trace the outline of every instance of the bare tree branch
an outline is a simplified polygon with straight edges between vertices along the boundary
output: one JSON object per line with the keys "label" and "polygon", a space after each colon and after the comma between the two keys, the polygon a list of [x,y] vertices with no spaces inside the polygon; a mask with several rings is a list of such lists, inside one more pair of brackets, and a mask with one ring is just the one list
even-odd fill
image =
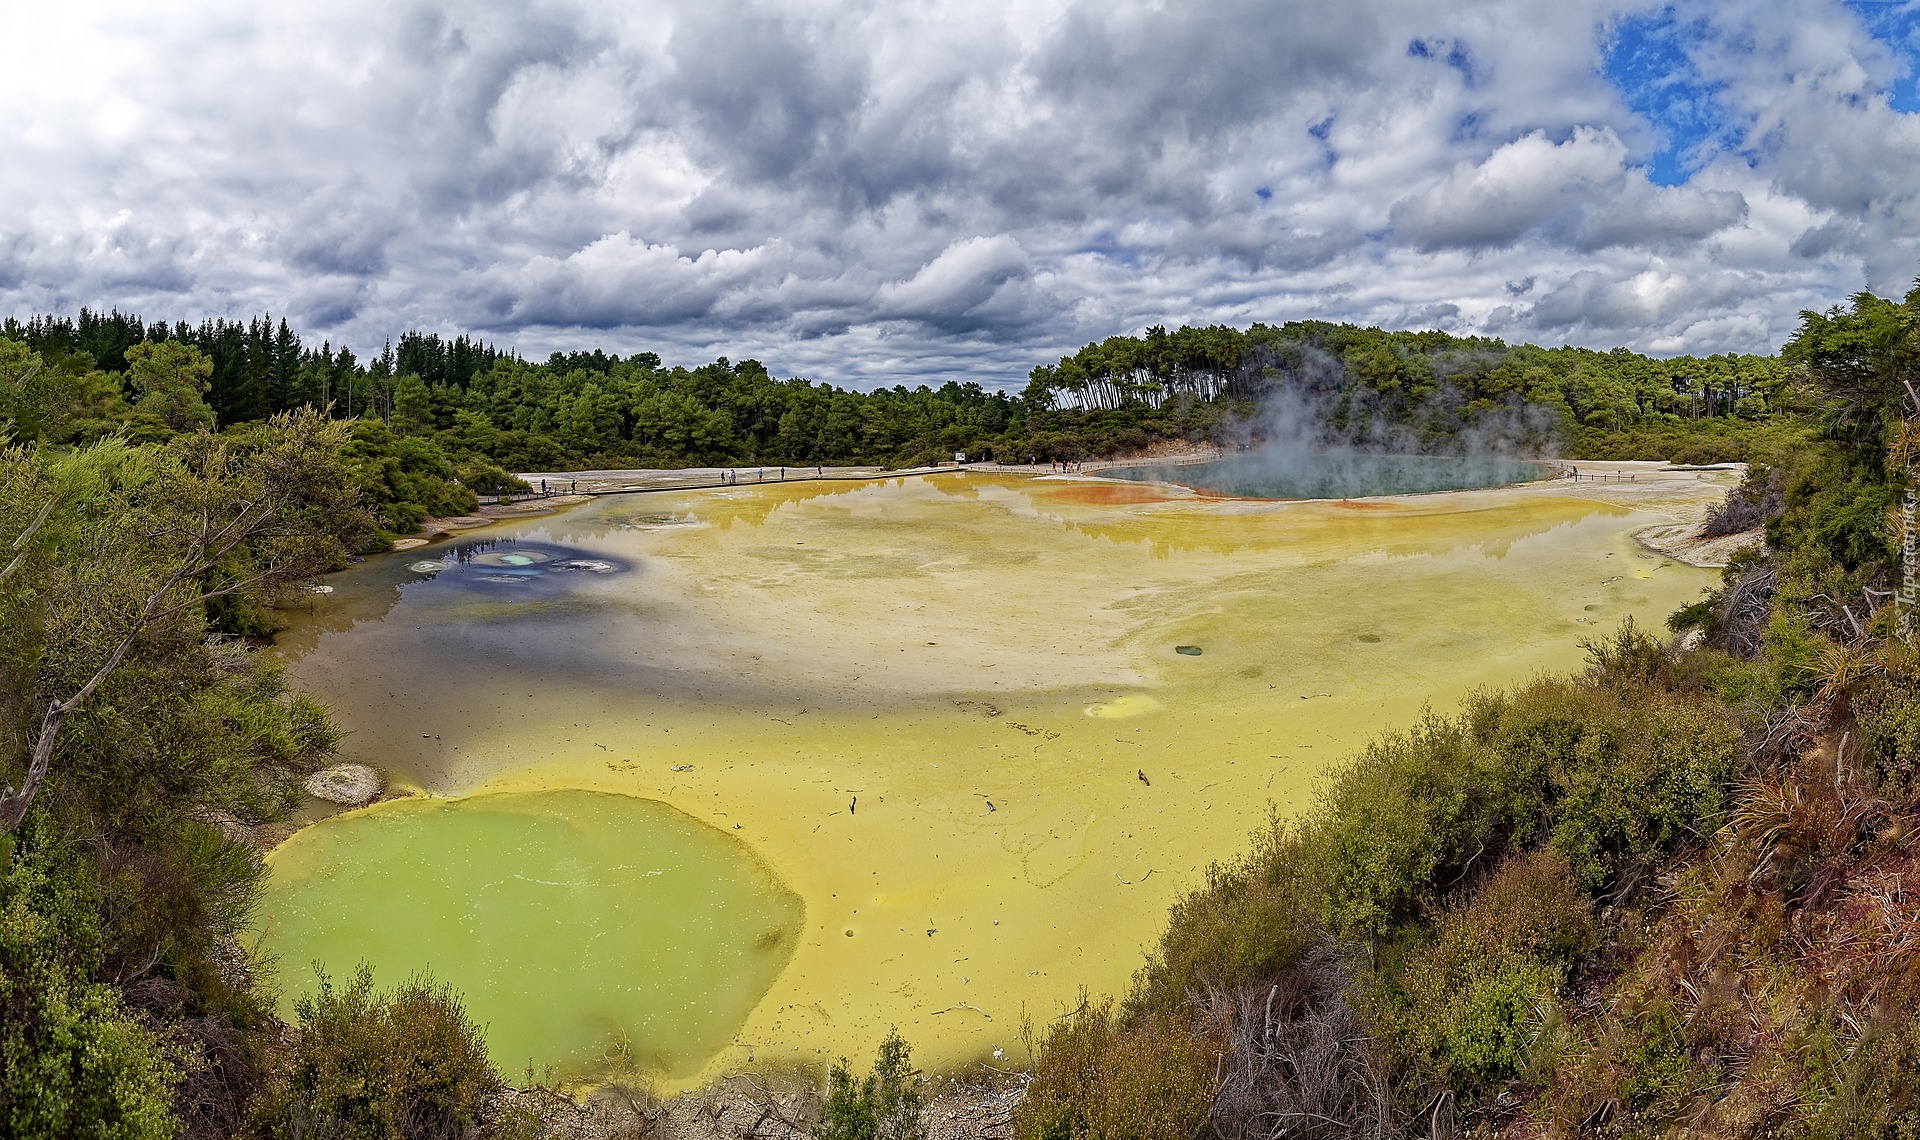
{"label": "bare tree branch", "polygon": [[[334,523],[298,517],[306,458],[298,447],[327,437],[289,435],[297,450],[265,457],[256,469],[230,463],[226,445],[214,442],[196,456],[187,454],[177,482],[163,483],[151,501],[136,495],[116,521],[126,550],[136,562],[126,570],[136,580],[152,573],[158,578],[134,610],[128,597],[116,618],[110,598],[103,610],[81,590],[49,599],[56,612],[68,611],[81,628],[102,626],[112,641],[111,651],[73,692],[48,700],[19,787],[0,788],[0,832],[19,826],[44,783],[62,727],[126,661],[141,640],[154,627],[212,599],[239,594],[277,580],[294,578],[323,546],[303,545],[295,550],[256,550],[251,572],[213,586],[205,580],[247,544],[276,539],[328,540]],[[12,543],[19,553],[0,575],[1,583],[20,566],[32,538],[46,523],[60,502],[56,495]],[[275,427],[301,430],[302,424],[290,420]],[[93,533],[110,537],[111,527]]]}
{"label": "bare tree branch", "polygon": [[59,495],[53,495],[43,506],[34,519],[13,542],[10,548],[17,552],[15,556],[4,569],[0,571],[0,583],[4,583],[24,561],[30,551],[28,544],[49,518],[59,502]]}

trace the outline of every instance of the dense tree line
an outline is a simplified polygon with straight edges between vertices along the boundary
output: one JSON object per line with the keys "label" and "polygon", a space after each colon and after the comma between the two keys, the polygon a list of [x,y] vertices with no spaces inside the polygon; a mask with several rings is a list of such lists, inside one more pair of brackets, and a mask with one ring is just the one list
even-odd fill
{"label": "dense tree line", "polygon": [[653,353],[571,352],[534,363],[471,338],[409,332],[368,360],[326,342],[312,348],[281,319],[148,324],[136,316],[82,310],[77,318],[39,316],[0,324],[0,335],[34,352],[67,389],[63,440],[80,443],[118,429],[142,397],[129,355],[147,344],[190,348],[206,361],[201,395],[221,427],[304,407],[338,418],[382,423],[387,437],[430,442],[457,477],[486,492],[505,471],[612,466],[920,464],[963,452],[1018,461],[1084,458],[1138,450],[1160,440],[1245,442],[1272,430],[1277,409],[1308,421],[1320,440],[1399,450],[1446,451],[1491,441],[1534,452],[1567,449],[1581,457],[1738,458],[1792,385],[1789,365],[1778,358],[1750,356],[1656,359],[1622,350],[1551,349],[1435,332],[1395,332],[1320,322],[1151,330],[1139,337],[1113,337],[1034,370],[1018,395],[970,382],[858,392],[802,379],[780,379],[754,360],[668,367]]}
{"label": "dense tree line", "polygon": [[209,362],[202,395],[221,426],[241,423],[306,406],[342,419],[381,419],[398,434],[437,439],[454,456],[521,470],[616,462],[662,466],[763,462],[908,462],[968,448],[981,451],[1016,427],[1021,409],[1014,399],[970,383],[859,393],[801,379],[776,380],[760,362],[719,360],[697,368],[665,367],[652,352],[623,357],[599,350],[552,354],[546,362],[530,362],[465,336],[407,333],[364,364],[349,348],[309,347],[284,321],[148,323],[136,316],[83,312],[76,318],[41,316],[0,323],[0,337],[21,343],[103,413],[73,424],[69,438],[80,441],[109,429],[112,396],[129,399],[127,353],[146,342],[190,346]]}
{"label": "dense tree line", "polygon": [[1572,447],[1586,457],[1665,458],[1669,455],[1603,456],[1602,452],[1632,449],[1635,437],[1666,436],[1672,441],[1740,437],[1750,425],[1771,417],[1792,373],[1779,358],[1745,355],[1656,359],[1621,349],[1546,348],[1436,332],[1399,332],[1307,320],[1277,326],[1152,328],[1140,337],[1115,336],[1032,371],[1022,399],[1029,408],[1107,410],[1229,400],[1246,407],[1303,407],[1328,440],[1442,450],[1494,433],[1535,449]]}

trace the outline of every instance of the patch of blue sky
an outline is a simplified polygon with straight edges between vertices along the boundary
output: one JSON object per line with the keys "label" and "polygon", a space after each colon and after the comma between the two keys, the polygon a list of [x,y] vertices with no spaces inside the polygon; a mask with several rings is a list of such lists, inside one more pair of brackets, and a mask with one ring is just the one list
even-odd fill
{"label": "patch of blue sky", "polygon": [[1323,149],[1322,164],[1324,169],[1331,170],[1338,160],[1338,155],[1330,142],[1330,138],[1335,116],[1330,114],[1321,120],[1308,126],[1307,133],[1319,141]]}
{"label": "patch of blue sky", "polygon": [[1079,252],[1093,255],[1110,264],[1136,269],[1142,265],[1141,253],[1138,247],[1123,244],[1114,231],[1099,231],[1079,247]]}
{"label": "patch of blue sky", "polygon": [[[1601,70],[1631,108],[1655,128],[1655,150],[1646,159],[1650,180],[1663,185],[1680,185],[1716,155],[1742,146],[1742,130],[1721,100],[1722,85],[1702,77],[1689,52],[1708,33],[1704,21],[1681,19],[1670,6],[1623,18],[1610,29]],[[1905,112],[1920,111],[1920,0],[1841,0],[1866,31],[1893,52],[1898,65],[1896,75],[1883,93],[1895,109]]]}
{"label": "patch of blue sky", "polygon": [[1903,112],[1920,111],[1920,0],[1845,0],[1845,5],[1871,35],[1889,48],[1898,60],[1899,73],[1884,93],[1893,107]]}
{"label": "patch of blue sky", "polygon": [[1629,107],[1653,125],[1657,147],[1646,160],[1650,179],[1659,185],[1681,185],[1716,153],[1739,145],[1739,133],[1720,99],[1721,86],[1702,77],[1688,50],[1706,31],[1700,22],[1680,20],[1670,8],[1624,18],[1612,27],[1601,66],[1604,77],[1618,90]]}
{"label": "patch of blue sky", "polygon": [[1467,86],[1471,88],[1478,84],[1479,78],[1471,51],[1464,42],[1439,39],[1415,38],[1409,42],[1405,53],[1411,58],[1431,60],[1438,59],[1461,74]]}
{"label": "patch of blue sky", "polygon": [[1465,44],[1457,41],[1450,46],[1446,59],[1446,64],[1461,73],[1468,87],[1476,87],[1479,79],[1471,53]]}

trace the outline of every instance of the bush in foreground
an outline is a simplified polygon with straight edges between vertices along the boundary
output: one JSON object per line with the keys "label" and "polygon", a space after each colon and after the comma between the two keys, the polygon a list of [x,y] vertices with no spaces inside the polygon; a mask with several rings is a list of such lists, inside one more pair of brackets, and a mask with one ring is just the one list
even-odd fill
{"label": "bush in foreground", "polygon": [[1182,1140],[1193,1133],[1194,1122],[1203,1119],[1213,1095],[1215,1068],[1222,1049],[1209,1033],[1195,1033],[1187,1018],[1171,1012],[1155,1012],[1117,1019],[1111,1001],[1086,1002],[1054,1025],[1045,1037],[1034,1079],[1015,1119],[1016,1140],[1075,1140],[1080,1137]]}
{"label": "bush in foreground", "polygon": [[350,1140],[426,1140],[496,1134],[512,1121],[499,1110],[506,1085],[487,1059],[481,1028],[467,1018],[462,1003],[450,990],[425,978],[411,978],[387,994],[375,991],[371,969],[363,964],[347,984],[338,987],[322,972],[317,991],[296,1001],[298,1036],[271,1091],[260,1105],[259,1120],[264,1134],[282,1140],[324,1136]]}
{"label": "bush in foreground", "polygon": [[812,1131],[813,1140],[922,1140],[925,1134],[922,1118],[922,1099],[917,1085],[921,1075],[910,1066],[910,1046],[893,1030],[880,1046],[873,1070],[864,1078],[856,1080],[844,1059],[830,1068],[828,1093],[821,1120]]}
{"label": "bush in foreground", "polygon": [[20,832],[0,835],[0,1135],[27,1140],[167,1140],[178,1131],[170,1107],[180,1073],[163,1040],[127,1011],[115,990],[90,978],[102,958],[96,906],[85,878],[65,865],[72,861],[41,814]]}

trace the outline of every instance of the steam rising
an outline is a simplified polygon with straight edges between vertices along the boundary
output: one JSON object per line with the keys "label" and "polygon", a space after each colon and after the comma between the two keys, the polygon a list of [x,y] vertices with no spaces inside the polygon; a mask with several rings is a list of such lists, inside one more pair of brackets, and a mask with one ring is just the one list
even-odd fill
{"label": "steam rising", "polygon": [[1111,472],[1119,477],[1172,482],[1219,494],[1266,498],[1340,498],[1482,488],[1542,477],[1539,460],[1555,455],[1567,428],[1561,408],[1526,403],[1512,394],[1497,398],[1477,391],[1473,377],[1484,377],[1489,361],[1473,352],[1423,357],[1433,377],[1412,379],[1390,359],[1382,360],[1376,376],[1356,376],[1336,357],[1315,345],[1299,342],[1259,349],[1242,362],[1242,377],[1258,395],[1258,413],[1238,426],[1237,443],[1244,453],[1211,464],[1140,467]]}
{"label": "steam rising", "polygon": [[1234,497],[1284,499],[1331,499],[1475,489],[1535,479],[1544,474],[1540,464],[1496,457],[1447,457],[1380,455],[1344,450],[1315,452],[1267,448],[1206,464],[1128,468],[1108,473],[1123,478],[1176,483],[1207,493]]}

